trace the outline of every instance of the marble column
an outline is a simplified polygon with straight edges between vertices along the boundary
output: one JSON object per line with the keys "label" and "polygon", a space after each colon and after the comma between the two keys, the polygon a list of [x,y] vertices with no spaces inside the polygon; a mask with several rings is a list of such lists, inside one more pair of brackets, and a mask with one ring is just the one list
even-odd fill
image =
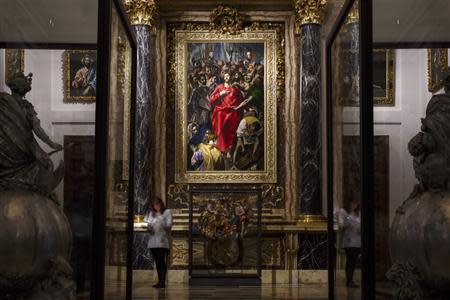
{"label": "marble column", "polygon": [[134,174],[134,197],[135,201],[134,206],[134,211],[135,215],[143,215],[145,212],[145,204],[149,201],[151,194],[151,144],[151,128],[150,124],[151,116],[151,88],[152,50],[154,42],[154,38],[152,35],[152,29],[147,25],[138,24],[133,26],[136,34],[137,48],[137,70],[136,93],[135,128],[135,154],[134,158],[135,162]]}
{"label": "marble column", "polygon": [[154,39],[155,17],[157,13],[156,0],[124,0],[124,5],[128,15],[130,22],[136,33],[137,51],[137,74],[135,123],[135,141],[134,196],[135,200],[134,211],[135,215],[142,215],[145,211],[145,206],[151,195],[151,144],[151,128],[150,124],[151,116],[152,90],[151,86],[152,80],[152,70]]}
{"label": "marble column", "polygon": [[300,89],[301,101],[300,142],[299,168],[300,172],[300,214],[307,220],[311,219],[311,216],[322,216],[322,181],[321,162],[322,146],[321,142],[322,138],[321,105],[322,101],[321,96],[321,57],[320,40],[321,22],[324,8],[326,4],[326,0],[295,0],[294,4],[297,15],[297,26],[300,33],[300,40],[301,46],[300,50],[301,60]]}
{"label": "marble column", "polygon": [[[146,206],[152,194],[151,178],[152,174],[152,164],[151,155],[152,151],[151,124],[152,88],[152,74],[154,57],[155,35],[154,36],[156,9],[156,2],[153,0],[125,0],[124,5],[131,23],[136,35],[137,49],[137,70],[136,93],[135,127],[134,186],[134,214],[141,216],[145,214]],[[148,233],[144,232],[135,233],[134,238],[133,269],[147,269],[151,267],[152,263],[152,257],[147,247]]]}
{"label": "marble column", "polygon": [[320,25],[316,24],[302,25],[301,32],[301,61],[302,65],[301,72],[301,113],[300,136],[300,172],[301,176],[300,195],[300,213],[310,215],[321,215],[322,211],[321,190],[321,152],[322,148],[321,141],[321,84]]}
{"label": "marble column", "polygon": [[359,77],[360,57],[359,32],[359,24],[358,20],[349,18],[347,24],[345,24],[345,32],[342,36],[342,44],[344,71],[347,74],[342,74],[349,78],[348,82],[343,83],[343,90],[349,93],[341,96],[346,100],[345,104],[349,106],[360,107],[360,94]]}

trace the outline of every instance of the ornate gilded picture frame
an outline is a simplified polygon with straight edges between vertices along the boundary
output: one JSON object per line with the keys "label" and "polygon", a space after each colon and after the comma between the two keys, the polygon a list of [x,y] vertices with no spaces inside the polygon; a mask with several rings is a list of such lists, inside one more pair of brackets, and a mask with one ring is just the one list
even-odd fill
{"label": "ornate gilded picture frame", "polygon": [[180,183],[265,183],[276,182],[276,127],[277,77],[277,34],[276,30],[246,30],[237,34],[232,34],[202,30],[177,30],[174,34],[174,47],[175,55],[173,64],[174,76],[175,123],[175,182]]}
{"label": "ornate gilded picture frame", "polygon": [[448,66],[448,49],[440,48],[435,48],[431,49],[428,49],[428,88],[429,92],[434,93],[443,87],[443,72]]}
{"label": "ornate gilded picture frame", "polygon": [[20,72],[24,73],[24,49],[5,49],[5,81],[8,81],[13,74]]}
{"label": "ornate gilded picture frame", "polygon": [[63,102],[70,103],[95,103],[97,72],[97,65],[96,61],[97,55],[95,50],[66,50],[63,54],[63,81],[64,97]]}
{"label": "ornate gilded picture frame", "polygon": [[373,84],[374,106],[395,106],[395,49],[374,49],[373,54]]}

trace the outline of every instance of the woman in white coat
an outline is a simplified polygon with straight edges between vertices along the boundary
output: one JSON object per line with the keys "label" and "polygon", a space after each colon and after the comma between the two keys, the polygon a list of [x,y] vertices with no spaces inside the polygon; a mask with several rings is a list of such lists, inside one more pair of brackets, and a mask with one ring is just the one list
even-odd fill
{"label": "woman in white coat", "polygon": [[147,228],[150,234],[150,235],[147,247],[150,249],[155,262],[159,282],[152,287],[159,288],[164,288],[165,286],[167,267],[171,238],[172,216],[171,211],[165,207],[163,201],[159,198],[154,198],[151,202],[149,211],[143,221],[147,223]]}
{"label": "woman in white coat", "polygon": [[360,210],[360,203],[357,201],[351,201],[349,207],[339,209],[337,216],[340,232],[341,230],[341,246],[344,250],[346,255],[346,266],[345,264],[346,281],[347,287],[359,287],[353,280],[353,275],[361,249]]}

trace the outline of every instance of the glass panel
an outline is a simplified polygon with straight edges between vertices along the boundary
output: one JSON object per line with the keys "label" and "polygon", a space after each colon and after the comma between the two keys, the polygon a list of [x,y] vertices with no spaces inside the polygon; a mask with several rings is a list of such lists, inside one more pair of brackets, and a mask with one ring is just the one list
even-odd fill
{"label": "glass panel", "polygon": [[106,168],[106,226],[105,289],[105,298],[125,299],[126,287],[126,274],[128,245],[127,228],[127,219],[129,198],[128,193],[129,150],[130,112],[132,75],[132,49],[124,28],[115,7],[112,10],[111,31],[109,88],[108,119],[108,132]]}
{"label": "glass panel", "polygon": [[[41,242],[47,251],[37,253],[30,250],[19,252],[21,240],[9,240],[8,243],[16,243],[16,247],[12,247],[15,256],[22,261],[28,257],[36,261],[43,259],[48,255],[59,254],[71,264],[77,291],[77,299],[86,299],[90,297],[92,230],[94,194],[95,136],[95,81],[97,66],[96,50],[0,49],[0,91],[7,94],[1,94],[0,117],[0,187],[6,181],[14,187],[19,182],[25,190],[33,189],[50,179],[53,183],[45,187],[45,192],[59,204],[51,216],[48,207],[39,207],[22,216],[31,220],[43,215],[47,218],[45,224],[34,223],[27,231],[32,232],[39,230],[50,234],[40,241],[38,236],[32,236],[34,243],[26,249],[39,249]],[[17,77],[19,73],[32,74],[31,90],[24,95],[16,89],[24,78]],[[3,99],[13,100],[10,87],[14,90],[13,94],[20,105],[19,110],[12,111],[13,106],[4,105]],[[72,234],[71,248],[67,246],[67,252],[61,253],[62,249],[52,245],[70,245],[70,236],[60,234],[70,230]],[[8,228],[7,222],[2,218],[2,228]],[[35,146],[22,148],[21,143]],[[53,223],[55,216],[59,219],[58,223]],[[59,228],[60,232],[52,231],[52,228]],[[68,223],[64,221],[63,213],[67,218]],[[23,125],[26,130],[18,131]],[[55,205],[48,199],[48,205]],[[29,136],[33,130],[34,135]]]}
{"label": "glass panel", "polygon": [[331,208],[334,212],[337,235],[335,239],[336,258],[335,273],[335,291],[336,299],[342,299],[346,297],[353,299],[359,299],[361,295],[359,286],[361,281],[360,262],[361,236],[360,232],[361,156],[360,149],[361,145],[360,132],[360,95],[359,78],[360,62],[358,2],[356,1],[350,11],[331,46],[331,77],[332,115],[333,123],[328,128],[332,131],[333,145],[332,162],[334,171],[332,191],[333,207]]}
{"label": "glass panel", "polygon": [[97,39],[98,1],[88,0],[80,0],[76,1],[64,0],[41,0],[27,1],[20,0],[16,1],[1,1],[0,20],[0,41],[2,42],[60,44],[78,44],[82,43],[97,44]]}
{"label": "glass panel", "polygon": [[[427,290],[413,289],[412,293],[417,295],[434,291],[434,295],[425,295],[425,299],[448,299],[448,281],[450,277],[448,270],[450,249],[448,208],[450,204],[448,194],[448,168],[450,117],[448,107],[450,103],[448,61],[450,38],[448,12],[450,3],[446,1],[396,1],[395,5],[379,0],[374,0],[373,33],[375,43],[389,44],[390,49],[374,49],[374,86],[378,91],[374,96],[374,152],[375,206],[375,237],[376,289],[377,299],[393,299],[398,287],[395,283],[403,283],[407,279],[411,287],[416,283],[416,277],[421,276],[423,286],[427,286]],[[447,291],[440,294],[439,289]],[[438,277],[445,280],[437,281]]]}

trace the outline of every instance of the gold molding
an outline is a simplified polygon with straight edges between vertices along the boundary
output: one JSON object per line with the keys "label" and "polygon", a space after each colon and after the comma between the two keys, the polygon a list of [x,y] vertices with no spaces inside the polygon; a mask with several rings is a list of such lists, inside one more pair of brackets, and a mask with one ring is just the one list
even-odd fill
{"label": "gold molding", "polygon": [[[295,221],[286,221],[281,217],[274,219],[270,219],[271,213],[262,214],[262,233],[297,233],[318,232],[327,233],[327,223],[325,218],[319,222],[302,223],[301,220]],[[189,216],[186,212],[185,214],[174,214],[174,224],[172,230],[173,233],[182,234],[188,233],[189,227]],[[126,215],[123,215],[119,222],[115,225],[110,225],[113,227],[118,229],[125,230],[126,228],[124,221],[126,221]],[[136,222],[134,230],[136,232],[146,232],[146,229],[140,227],[140,222]],[[193,212],[193,222],[197,222],[199,216],[199,212]],[[337,222],[334,222],[334,230],[338,230]],[[136,221],[140,220],[136,216]]]}
{"label": "gold molding", "polygon": [[277,102],[283,102],[285,98],[285,48],[284,25],[280,24],[264,22],[253,22],[247,27],[243,30],[252,31],[270,31],[275,30],[277,35],[276,41],[277,47],[277,59],[278,59],[276,67],[277,96]]}
{"label": "gold molding", "polygon": [[[433,69],[438,68],[444,69],[448,67],[448,49],[444,48],[439,48],[441,49],[428,49],[427,53],[428,65],[428,88],[429,92],[434,93],[436,92],[443,87],[443,78],[442,78],[435,82],[433,80],[435,70]],[[433,51],[438,51],[440,55],[439,60],[437,63],[437,65],[433,66]]]}
{"label": "gold molding", "polygon": [[145,215],[134,215],[134,221],[132,222],[136,223],[140,223],[144,222]]}
{"label": "gold molding", "polygon": [[[173,31],[174,37],[169,39],[169,48],[168,53],[174,53],[174,57],[168,59],[169,65],[169,71],[168,80],[169,84],[168,93],[170,98],[172,89],[175,106],[175,138],[175,182],[180,183],[271,183],[276,182],[276,134],[277,130],[276,119],[277,88],[269,88],[277,86],[277,75],[278,71],[277,64],[284,60],[284,56],[280,59],[278,55],[277,30],[257,31],[245,30],[237,35],[207,32],[207,30],[190,30],[188,25],[186,30],[169,29],[169,33]],[[186,86],[187,82],[186,78],[187,44],[194,41],[207,43],[216,42],[261,42],[265,44],[265,64],[266,72],[265,76],[267,120],[265,126],[264,152],[265,158],[265,167],[263,171],[209,171],[199,172],[186,170],[187,162],[186,136],[187,120],[187,115],[185,111],[187,104]],[[199,29],[201,25],[192,25]]]}
{"label": "gold molding", "polygon": [[327,219],[323,216],[321,215],[303,214],[304,215],[299,215],[299,222],[304,224],[317,223],[326,223]]}
{"label": "gold molding", "polygon": [[345,22],[346,24],[350,24],[359,22],[359,0],[356,0],[353,4],[353,5],[348,14]]}
{"label": "gold molding", "polygon": [[236,8],[229,6],[224,6],[220,5],[211,12],[210,17],[210,31],[214,31],[218,32],[222,34],[230,34],[232,35],[240,33],[243,29],[244,16],[238,12]]}
{"label": "gold molding", "polygon": [[129,18],[130,24],[135,25],[147,25],[151,27],[151,29],[155,29],[157,22],[157,0],[124,0],[124,6]]}
{"label": "gold molding", "polygon": [[327,0],[294,0],[294,7],[296,15],[296,28],[299,33],[301,26],[309,24],[322,24],[325,12],[325,8],[327,4]]}

